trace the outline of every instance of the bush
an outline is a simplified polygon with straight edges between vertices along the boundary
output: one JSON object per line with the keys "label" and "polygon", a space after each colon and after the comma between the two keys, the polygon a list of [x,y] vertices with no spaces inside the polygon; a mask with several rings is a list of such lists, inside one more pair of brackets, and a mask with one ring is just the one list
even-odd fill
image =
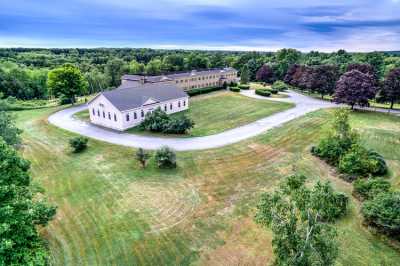
{"label": "bush", "polygon": [[60,99],[59,97],[59,104],[62,105],[71,104],[73,103],[71,99],[71,98],[68,97],[64,95],[61,95]]}
{"label": "bush", "polygon": [[175,152],[171,149],[169,147],[165,146],[156,151],[155,157],[155,161],[156,161],[159,168],[167,169],[176,168],[176,156]]}
{"label": "bush", "polygon": [[237,87],[238,83],[233,81],[232,80],[229,84],[230,87]]}
{"label": "bush", "polygon": [[355,141],[350,138],[341,138],[337,135],[329,134],[327,137],[321,140],[317,147],[312,147],[311,151],[313,155],[317,156],[332,165],[337,165],[339,162],[341,156],[347,152]]}
{"label": "bush", "polygon": [[240,92],[241,89],[238,87],[230,87],[230,91],[235,92]]}
{"label": "bush", "polygon": [[255,94],[262,96],[267,97],[271,96],[271,92],[265,89],[256,89],[255,92]]}
{"label": "bush", "polygon": [[390,190],[391,184],[386,180],[382,178],[370,178],[368,179],[360,179],[356,180],[353,184],[353,193],[357,196],[361,198],[359,199],[366,200],[371,199],[375,196],[383,192],[387,192]]}
{"label": "bush", "polygon": [[208,87],[204,88],[198,88],[192,89],[188,91],[187,90],[187,94],[190,96],[193,96],[203,94],[209,93],[215,91],[217,91],[223,89],[223,87]]}
{"label": "bush", "polygon": [[269,89],[269,90],[271,93],[272,94],[278,94],[278,90],[273,89]]}
{"label": "bush", "polygon": [[358,176],[365,177],[370,175],[375,176],[387,173],[387,168],[386,164],[381,155],[373,151],[369,151],[362,146],[358,144],[354,144],[351,148],[346,154],[342,156],[339,162],[339,170],[343,173],[354,176]]}
{"label": "bush", "polygon": [[193,128],[194,124],[194,122],[189,118],[185,116],[181,116],[183,117],[175,118],[171,118],[169,122],[165,125],[165,127],[162,132],[172,134],[185,134],[189,129]]}
{"label": "bush", "polygon": [[400,192],[388,192],[386,193],[380,193],[370,200],[365,201],[363,205],[361,210],[366,222],[370,225],[374,226],[380,231],[390,236],[400,239]]}
{"label": "bush", "polygon": [[156,108],[153,112],[147,113],[145,118],[142,122],[139,127],[144,130],[155,132],[160,132],[174,134],[184,134],[194,126],[194,122],[190,119],[184,115],[176,118],[172,118],[159,108]]}
{"label": "bush", "polygon": [[77,153],[82,151],[86,149],[87,148],[88,138],[84,137],[76,137],[69,140],[71,141],[69,141],[71,148],[72,148],[74,153]]}
{"label": "bush", "polygon": [[250,85],[244,84],[240,84],[238,87],[241,89],[245,90],[249,90],[250,89]]}
{"label": "bush", "polygon": [[286,89],[288,88],[287,85],[282,81],[277,81],[273,83],[272,88],[273,89],[281,92],[282,91],[288,90]]}
{"label": "bush", "polygon": [[338,165],[340,158],[351,148],[353,144],[357,143],[359,138],[357,133],[351,130],[348,120],[348,111],[343,109],[339,109],[335,111],[334,121],[331,132],[325,138],[321,139],[317,147],[313,147],[310,152],[333,165]]}
{"label": "bush", "polygon": [[331,222],[344,215],[347,211],[349,200],[348,196],[345,193],[335,192],[329,182],[324,183],[318,182],[317,183],[311,192],[311,196],[312,200],[311,205],[316,209],[320,209],[321,218],[325,221]]}

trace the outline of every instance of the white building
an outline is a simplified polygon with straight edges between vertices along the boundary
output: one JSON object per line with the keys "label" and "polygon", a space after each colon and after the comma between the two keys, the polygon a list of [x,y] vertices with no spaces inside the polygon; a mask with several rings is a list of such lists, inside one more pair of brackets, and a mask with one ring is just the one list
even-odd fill
{"label": "white building", "polygon": [[138,125],[144,120],[146,113],[150,112],[159,107],[168,114],[179,112],[188,109],[189,105],[189,96],[180,88],[174,84],[161,82],[159,83],[149,83],[132,86],[126,86],[129,84],[124,84],[115,90],[102,92],[88,103],[88,107],[90,115],[90,121],[94,124],[121,131]]}

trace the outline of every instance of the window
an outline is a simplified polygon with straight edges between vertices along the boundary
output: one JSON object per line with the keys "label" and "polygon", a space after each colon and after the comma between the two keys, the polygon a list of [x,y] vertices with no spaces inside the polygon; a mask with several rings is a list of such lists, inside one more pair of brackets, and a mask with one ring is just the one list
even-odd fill
{"label": "window", "polygon": [[176,84],[177,83],[180,81],[176,80]]}
{"label": "window", "polygon": [[145,111],[141,110],[141,115],[142,119],[144,116],[144,112]]}
{"label": "window", "polygon": [[183,83],[183,80],[179,81],[182,83]]}
{"label": "window", "polygon": [[111,120],[111,114],[112,113],[108,112],[108,119]]}
{"label": "window", "polygon": [[137,115],[135,111],[134,114],[134,119],[137,119]]}
{"label": "window", "polygon": [[180,109],[181,105],[181,102],[179,100],[178,102],[178,106]]}
{"label": "window", "polygon": [[97,113],[100,118],[100,112],[101,111],[97,110]]}
{"label": "window", "polygon": [[172,110],[173,106],[171,102],[170,105],[170,110]]}
{"label": "window", "polygon": [[95,109],[93,107],[92,112],[92,114],[95,115]]}
{"label": "window", "polygon": [[166,113],[167,109],[167,105],[164,105],[164,110]]}
{"label": "window", "polygon": [[114,121],[117,121],[117,117],[115,113],[114,114]]}
{"label": "window", "polygon": [[183,104],[183,106],[186,106],[186,101],[184,99]]}
{"label": "window", "polygon": [[105,112],[103,110],[103,118],[105,118]]}
{"label": "window", "polygon": [[129,114],[126,114],[126,121],[129,121],[130,119]]}

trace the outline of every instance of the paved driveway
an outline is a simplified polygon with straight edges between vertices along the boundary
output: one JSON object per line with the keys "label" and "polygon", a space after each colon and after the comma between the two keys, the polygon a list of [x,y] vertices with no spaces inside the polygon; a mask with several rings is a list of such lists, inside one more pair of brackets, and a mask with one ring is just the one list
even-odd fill
{"label": "paved driveway", "polygon": [[183,138],[172,138],[136,135],[130,133],[118,132],[98,127],[98,126],[79,120],[73,117],[74,114],[87,108],[86,104],[62,110],[51,115],[48,120],[51,124],[69,131],[85,136],[114,144],[132,147],[140,147],[146,149],[157,149],[165,145],[179,151],[208,149],[220,147],[241,141],[250,138],[267,131],[272,128],[280,126],[285,123],[313,111],[324,108],[329,108],[337,106],[335,104],[311,98],[292,91],[288,92],[289,98],[276,99],[270,98],[265,98],[254,94],[253,90],[243,91],[240,94],[250,97],[262,99],[291,102],[296,105],[294,108],[269,116],[249,124],[229,130],[213,135],[201,137]]}

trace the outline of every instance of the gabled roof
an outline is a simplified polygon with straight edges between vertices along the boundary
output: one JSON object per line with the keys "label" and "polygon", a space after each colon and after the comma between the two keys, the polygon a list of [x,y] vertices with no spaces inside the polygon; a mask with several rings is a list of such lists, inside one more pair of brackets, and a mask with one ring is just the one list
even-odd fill
{"label": "gabled roof", "polygon": [[124,111],[140,107],[150,101],[161,102],[181,98],[188,97],[187,93],[180,88],[175,85],[171,84],[163,83],[149,83],[140,86],[131,88],[127,87],[120,88],[110,91],[106,91],[101,94],[116,107],[119,111]]}

